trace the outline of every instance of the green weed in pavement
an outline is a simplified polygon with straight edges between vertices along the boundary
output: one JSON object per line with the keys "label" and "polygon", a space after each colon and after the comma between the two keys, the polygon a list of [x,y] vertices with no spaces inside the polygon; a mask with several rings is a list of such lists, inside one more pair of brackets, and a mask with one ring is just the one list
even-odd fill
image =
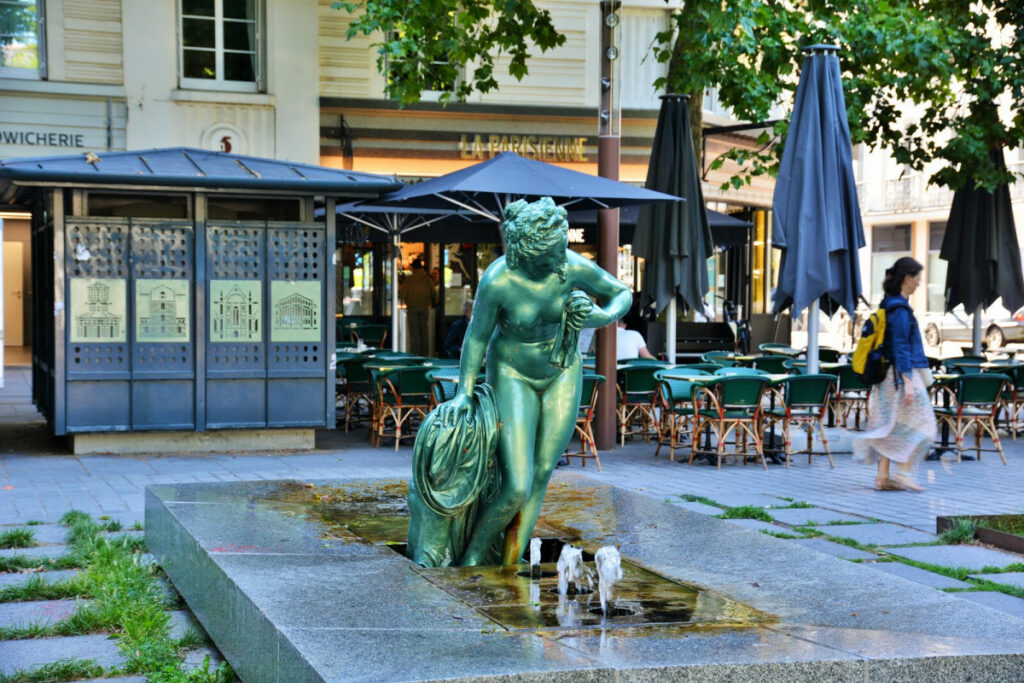
{"label": "green weed in pavement", "polygon": [[804,501],[795,501],[791,498],[782,497],[782,500],[790,501],[789,504],[782,506],[772,506],[772,509],[802,509],[813,508],[813,505]]}
{"label": "green weed in pavement", "polygon": [[105,673],[103,668],[90,659],[61,659],[56,662],[50,663],[27,670],[20,670],[6,674],[0,673],[0,683],[54,683],[77,679],[93,678],[101,676]]}
{"label": "green weed in pavement", "polygon": [[770,522],[774,521],[770,514],[763,508],[748,505],[746,506],[740,506],[729,508],[716,517],[723,519],[756,519],[766,522]]}
{"label": "green weed in pavement", "polygon": [[953,526],[949,528],[941,534],[938,539],[940,543],[950,545],[970,543],[974,541],[976,526],[973,521],[967,518],[957,518]]}
{"label": "green weed in pavement", "polygon": [[802,536],[787,533],[779,531],[773,531],[765,529],[760,529],[761,533],[778,538],[787,539],[793,539],[802,538]]}
{"label": "green weed in pavement", "polygon": [[0,548],[4,549],[32,547],[36,545],[35,534],[31,529],[25,528],[15,528],[0,532]]}
{"label": "green weed in pavement", "polygon": [[697,502],[722,508],[723,506],[711,499],[701,496],[690,494],[680,494],[681,498],[688,502]]}
{"label": "green weed in pavement", "polygon": [[88,596],[87,588],[81,577],[76,577],[54,582],[47,581],[44,575],[34,573],[28,575],[25,582],[0,589],[0,602],[15,602],[69,599]]}

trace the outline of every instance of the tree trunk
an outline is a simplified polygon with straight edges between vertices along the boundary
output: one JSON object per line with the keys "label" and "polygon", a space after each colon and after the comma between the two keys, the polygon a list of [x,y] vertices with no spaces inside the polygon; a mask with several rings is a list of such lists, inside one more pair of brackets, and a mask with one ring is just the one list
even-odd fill
{"label": "tree trunk", "polygon": [[[667,93],[689,94],[688,109],[690,118],[691,136],[698,166],[703,177],[703,138],[702,134],[703,122],[702,116],[704,94],[703,90],[691,90],[686,92],[682,84],[686,82],[685,67],[681,51],[685,38],[682,32],[677,32],[668,66],[667,81]],[[698,35],[706,31],[706,26],[695,26],[700,20],[700,13],[694,12],[689,14],[691,25],[689,29],[691,35]]]}

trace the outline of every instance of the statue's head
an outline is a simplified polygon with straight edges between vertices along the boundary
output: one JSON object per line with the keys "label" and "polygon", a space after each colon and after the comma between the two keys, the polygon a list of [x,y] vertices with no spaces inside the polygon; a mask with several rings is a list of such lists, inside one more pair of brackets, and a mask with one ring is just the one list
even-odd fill
{"label": "statue's head", "polygon": [[566,276],[568,232],[567,214],[564,208],[556,206],[550,197],[544,197],[533,203],[528,203],[524,200],[519,200],[508,205],[504,211],[505,220],[503,225],[506,247],[506,263],[509,269],[515,270],[525,263],[552,255],[556,256],[553,267],[554,271],[564,283]]}

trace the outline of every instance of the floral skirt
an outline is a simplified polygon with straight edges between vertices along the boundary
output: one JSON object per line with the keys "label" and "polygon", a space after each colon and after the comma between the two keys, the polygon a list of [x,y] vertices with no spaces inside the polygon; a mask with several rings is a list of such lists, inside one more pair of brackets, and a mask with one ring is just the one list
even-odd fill
{"label": "floral skirt", "polygon": [[892,367],[884,380],[872,389],[868,403],[870,416],[867,425],[867,431],[853,440],[853,457],[856,462],[868,464],[875,463],[881,455],[897,463],[916,462],[926,455],[937,433],[935,416],[924,378],[928,372],[924,369],[917,369],[912,376],[912,381],[906,389],[913,393],[913,400],[908,404],[904,404],[904,389],[896,387],[893,378],[896,368]]}

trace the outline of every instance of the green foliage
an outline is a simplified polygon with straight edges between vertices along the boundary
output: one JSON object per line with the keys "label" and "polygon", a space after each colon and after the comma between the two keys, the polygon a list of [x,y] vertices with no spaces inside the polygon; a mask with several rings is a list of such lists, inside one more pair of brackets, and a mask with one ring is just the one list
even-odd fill
{"label": "green foliage", "polygon": [[717,517],[723,519],[755,519],[767,522],[772,522],[773,518],[762,508],[754,506],[738,506],[727,509]]}
{"label": "green foliage", "polygon": [[386,76],[386,95],[404,106],[419,101],[424,90],[441,90],[440,100],[447,103],[452,96],[462,101],[475,90],[484,93],[499,87],[494,72],[496,59],[500,56],[507,60],[508,73],[520,81],[526,74],[530,47],[534,46],[544,51],[563,44],[566,38],[556,30],[549,12],[537,8],[531,0],[465,0],[455,3],[438,0],[351,0],[332,3],[333,9],[346,11],[353,16],[346,35],[350,39],[359,34],[371,36],[371,45],[376,49],[378,70]]}
{"label": "green foliage", "polygon": [[973,542],[976,527],[972,520],[965,518],[960,518],[956,520],[955,525],[949,528],[940,535],[938,539],[939,543],[946,544],[960,544]]}
{"label": "green foliage", "polygon": [[46,581],[43,575],[37,573],[28,575],[24,583],[6,586],[0,590],[0,602],[70,599],[78,597],[86,597],[88,593],[84,581],[80,578],[75,578],[53,582]]}
{"label": "green foliage", "polygon": [[801,538],[801,536],[787,533],[783,532],[770,531],[762,528],[761,533],[778,538],[787,539],[794,539]]}
{"label": "green foliage", "polygon": [[95,678],[104,674],[104,669],[93,660],[73,659],[61,659],[56,662],[47,664],[27,670],[21,670],[6,674],[0,672],[0,683],[55,683],[74,679]]}
{"label": "green foliage", "polygon": [[680,497],[684,500],[688,502],[697,502],[709,505],[718,507],[722,507],[721,505],[714,501],[706,497],[690,494],[681,494]]}
{"label": "green foliage", "polygon": [[813,508],[814,506],[804,501],[795,501],[791,498],[783,498],[791,502],[786,505],[777,507],[773,505],[773,509],[804,509]]}
{"label": "green foliage", "polygon": [[0,548],[8,549],[13,548],[24,548],[31,547],[36,545],[34,532],[30,529],[26,528],[14,528],[0,532]]}

